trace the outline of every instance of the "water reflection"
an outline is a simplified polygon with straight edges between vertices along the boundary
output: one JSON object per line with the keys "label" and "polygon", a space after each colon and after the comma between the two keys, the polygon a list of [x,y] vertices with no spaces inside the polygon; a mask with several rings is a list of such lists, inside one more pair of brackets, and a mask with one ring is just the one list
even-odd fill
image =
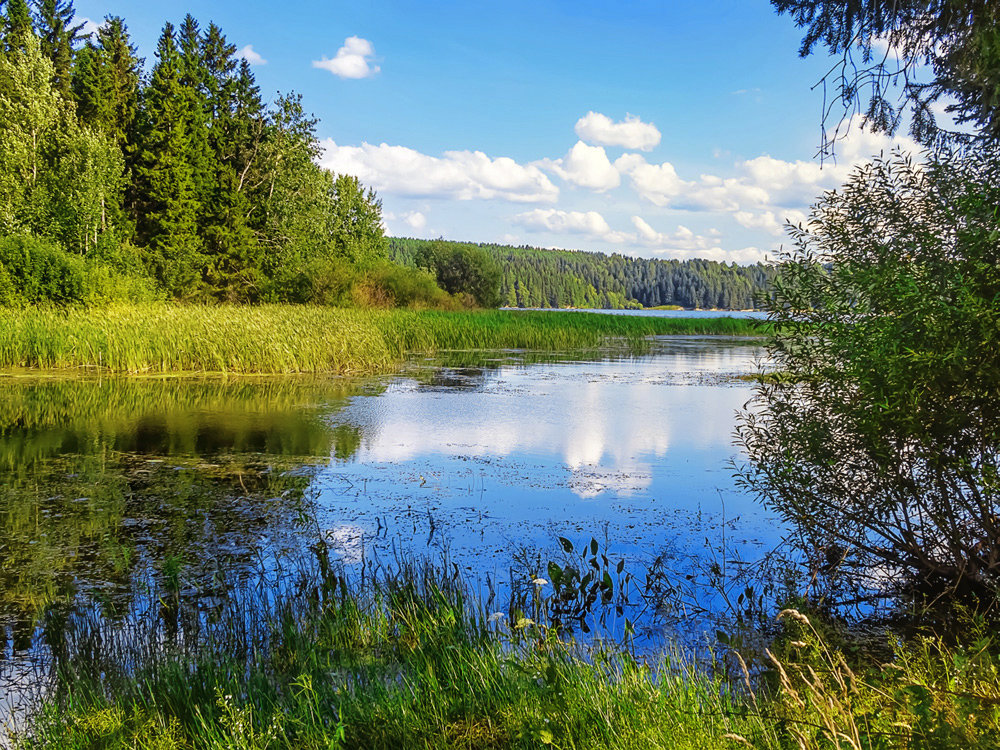
{"label": "water reflection", "polygon": [[603,534],[616,551],[635,560],[665,551],[696,555],[708,534],[716,538],[721,525],[739,515],[744,519],[732,553],[749,558],[777,537],[777,529],[734,489],[730,467],[734,415],[749,397],[749,385],[733,376],[752,371],[761,352],[744,342],[693,338],[662,340],[649,355],[574,362],[542,362],[528,367],[507,359],[487,368],[415,366],[405,377],[395,378],[378,397],[357,397],[331,418],[336,426],[356,426],[362,438],[355,454],[316,475],[321,518],[336,539],[346,524],[353,530],[351,551],[344,550],[344,560],[357,559],[357,533],[369,555],[443,554],[476,574],[503,573],[514,555],[532,548],[551,549],[557,536]]}
{"label": "water reflection", "polygon": [[15,694],[4,675],[24,673],[23,660],[59,652],[66,620],[80,611],[114,622],[146,617],[171,638],[198,627],[234,581],[267,573],[266,564],[295,566],[321,532],[348,567],[380,559],[444,554],[473,580],[489,575],[489,585],[525,573],[533,550],[552,550],[557,536],[602,539],[602,547],[642,565],[657,555],[704,557],[703,542],[727,524],[734,530],[733,555],[750,557],[777,534],[775,527],[734,490],[729,470],[733,416],[749,396],[748,386],[731,375],[750,371],[760,351],[745,342],[691,338],[663,340],[641,358],[608,351],[573,358],[512,352],[454,353],[443,359],[414,362],[398,377],[366,381],[289,379],[205,380],[176,379],[56,380],[0,378],[0,693]]}

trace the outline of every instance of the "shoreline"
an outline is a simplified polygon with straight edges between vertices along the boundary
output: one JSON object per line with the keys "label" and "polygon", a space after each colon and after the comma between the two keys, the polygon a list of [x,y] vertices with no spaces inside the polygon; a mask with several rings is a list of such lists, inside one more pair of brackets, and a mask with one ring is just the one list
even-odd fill
{"label": "shoreline", "polygon": [[85,374],[302,374],[370,375],[391,371],[409,355],[453,350],[504,349],[553,352],[598,348],[617,341],[640,353],[654,336],[685,335],[758,336],[767,329],[764,321],[734,317],[682,318],[610,315],[578,311],[555,317],[528,310],[489,310],[461,312],[347,309],[289,305],[235,306],[183,306],[160,303],[84,309],[0,309],[0,374],[52,372],[57,370]]}

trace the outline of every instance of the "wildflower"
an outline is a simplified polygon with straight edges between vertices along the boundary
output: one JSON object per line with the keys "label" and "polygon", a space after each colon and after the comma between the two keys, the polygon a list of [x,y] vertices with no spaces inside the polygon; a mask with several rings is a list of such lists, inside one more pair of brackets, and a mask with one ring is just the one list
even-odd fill
{"label": "wildflower", "polygon": [[495,623],[507,616],[502,612],[493,612],[488,618],[488,622]]}
{"label": "wildflower", "polygon": [[547,580],[539,577],[532,580],[532,583],[536,585],[537,586],[543,586],[548,584]]}

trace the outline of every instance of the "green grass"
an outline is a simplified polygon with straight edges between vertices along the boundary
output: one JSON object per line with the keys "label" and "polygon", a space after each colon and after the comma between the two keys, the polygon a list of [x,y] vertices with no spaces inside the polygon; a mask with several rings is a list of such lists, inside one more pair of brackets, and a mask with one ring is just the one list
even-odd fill
{"label": "green grass", "polygon": [[1000,730],[1000,660],[988,635],[964,648],[927,638],[895,645],[893,663],[859,669],[828,643],[805,617],[793,609],[781,613],[786,630],[753,678],[739,658],[696,663],[671,650],[656,659],[635,659],[623,645],[602,644],[586,648],[562,639],[541,614],[535,623],[514,610],[499,622],[468,600],[456,580],[410,569],[359,587],[329,567],[278,597],[252,586],[229,598],[224,612],[206,620],[191,619],[175,576],[160,581],[156,609],[132,628],[117,630],[99,617],[68,620],[47,630],[47,643],[58,645],[62,658],[55,689],[16,741],[19,750],[328,750],[340,748],[553,748],[642,750],[741,748],[823,750],[914,748],[996,748]]}
{"label": "green grass", "polygon": [[95,309],[0,309],[0,369],[94,369],[124,373],[206,372],[255,373],[371,373],[388,371],[409,354],[461,349],[517,349],[556,351],[596,347],[619,340],[638,348],[647,337],[657,335],[756,335],[762,331],[760,322],[734,318],[678,319],[574,313],[500,311],[456,312],[371,311],[283,305],[251,307],[224,306],[212,307],[153,304]]}

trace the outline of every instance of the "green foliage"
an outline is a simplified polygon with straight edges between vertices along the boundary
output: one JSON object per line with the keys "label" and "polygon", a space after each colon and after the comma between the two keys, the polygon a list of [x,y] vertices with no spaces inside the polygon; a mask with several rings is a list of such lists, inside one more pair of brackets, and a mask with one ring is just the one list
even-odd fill
{"label": "green foliage", "polygon": [[198,216],[198,176],[188,153],[191,143],[195,102],[189,89],[182,84],[182,59],[177,47],[173,26],[167,23],[158,43],[157,56],[150,83],[144,94],[144,104],[140,123],[137,163],[134,179],[138,213],[137,237],[148,253],[147,264],[151,273],[169,294],[180,297],[191,296],[199,292],[203,262],[201,239],[197,236]]}
{"label": "green foliage", "polygon": [[109,17],[77,55],[72,80],[73,92],[81,124],[107,137],[121,150],[127,160],[132,156],[129,146],[135,136],[134,129],[138,112],[142,61],[137,57],[136,48],[132,45],[127,27],[120,17]]}
{"label": "green foliage", "polygon": [[973,634],[970,646],[950,646],[937,637],[919,637],[907,642],[893,638],[889,663],[851,665],[843,650],[834,647],[814,620],[794,609],[785,609],[778,615],[785,628],[778,653],[766,650],[766,660],[774,690],[761,695],[756,708],[769,715],[788,745],[805,750],[861,748],[982,749],[995,748],[1000,728],[1000,661],[993,638]]}
{"label": "green foliage", "polygon": [[446,309],[459,306],[457,302],[438,286],[435,276],[431,272],[384,262],[367,271],[360,290],[369,306],[392,306],[416,309]]}
{"label": "green foliage", "polygon": [[153,299],[153,291],[148,281],[141,273],[122,264],[117,266],[69,253],[50,241],[31,236],[12,235],[0,239],[0,306],[15,307],[48,303],[65,304],[105,304],[113,302],[143,301]]}
{"label": "green foliage", "polygon": [[35,28],[40,41],[41,52],[53,63],[53,71],[52,86],[68,101],[71,96],[71,68],[73,61],[75,47],[81,39],[82,24],[74,24],[75,13],[71,0],[36,0],[37,10]]}
{"label": "green foliage", "polygon": [[454,295],[464,294],[470,296],[480,306],[486,308],[498,307],[500,303],[500,267],[482,248],[471,245],[435,241],[422,246],[414,253],[413,262],[419,268],[434,273],[438,284],[447,292]]}
{"label": "green foliage", "polygon": [[957,154],[943,153],[918,166],[903,157],[879,160],[856,171],[843,190],[825,195],[807,224],[793,232],[795,246],[776,281],[772,316],[776,325],[771,348],[777,369],[788,377],[762,383],[740,432],[751,463],[744,476],[748,486],[798,530],[816,572],[856,574],[858,583],[889,594],[912,585],[934,597],[943,593],[994,599],[1000,587],[1000,457],[1000,242],[1000,157],[994,149]]}
{"label": "green foliage", "polygon": [[381,202],[370,188],[367,193],[356,177],[345,175],[338,175],[331,185],[329,231],[332,254],[342,257],[363,269],[387,258],[387,246],[381,222]]}

